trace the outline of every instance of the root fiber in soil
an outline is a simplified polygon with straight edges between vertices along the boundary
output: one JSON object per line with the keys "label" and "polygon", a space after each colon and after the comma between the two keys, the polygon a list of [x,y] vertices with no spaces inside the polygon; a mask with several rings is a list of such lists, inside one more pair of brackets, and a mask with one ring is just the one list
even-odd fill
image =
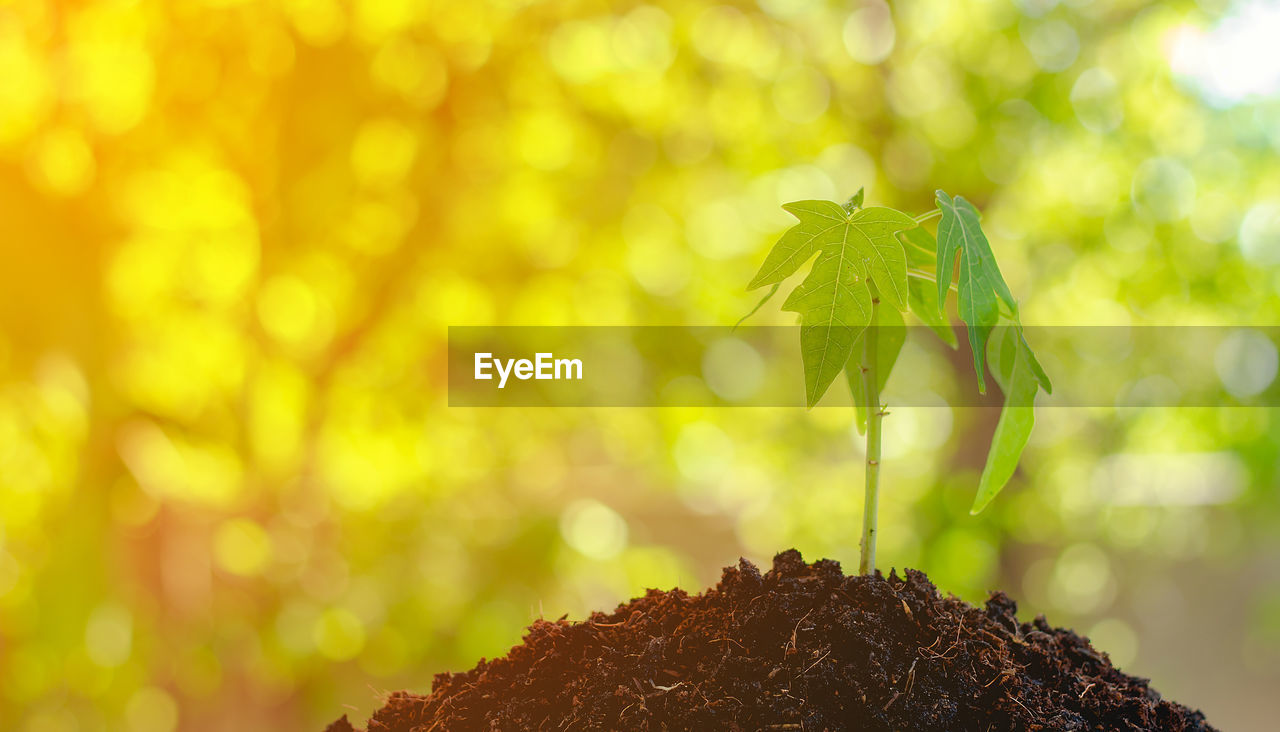
{"label": "root fiber in soil", "polygon": [[[837,562],[826,560],[807,565],[794,549],[776,556],[771,570],[763,574],[747,560],[725,570],[719,585],[699,595],[652,590],[609,613],[594,613],[586,622],[537,621],[505,658],[483,661],[469,672],[437,675],[430,695],[394,692],[368,723],[367,732],[463,732],[473,730],[791,730],[812,732],[842,730],[1212,730],[1201,713],[1164,699],[1143,680],[1120,672],[1082,636],[1050,626],[1043,617],[1019,624],[1014,601],[995,591],[983,609],[941,594],[921,571],[906,570],[905,575],[845,576]],[[345,716],[329,727],[329,732],[353,731]]]}

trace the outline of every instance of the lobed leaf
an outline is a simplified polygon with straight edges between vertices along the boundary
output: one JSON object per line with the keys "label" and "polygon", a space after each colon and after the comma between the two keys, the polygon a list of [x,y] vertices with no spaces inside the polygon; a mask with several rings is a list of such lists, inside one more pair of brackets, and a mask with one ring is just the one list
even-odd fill
{"label": "lobed leaf", "polygon": [[785,204],[783,208],[797,217],[801,221],[787,231],[775,245],[755,276],[748,285],[747,289],[752,290],[764,285],[779,283],[796,272],[800,266],[814,255],[833,232],[846,226],[847,215],[842,208],[833,202],[811,200]]}
{"label": "lobed leaf", "polygon": [[1040,376],[1031,365],[1034,359],[1021,331],[1021,326],[1016,324],[998,328],[996,335],[988,342],[988,357],[994,375],[1004,391],[1005,399],[970,514],[978,514],[996,497],[1013,475],[1034,424],[1034,398],[1041,383]]}
{"label": "lobed leaf", "polygon": [[958,254],[959,258],[958,288],[960,317],[966,323],[980,392],[986,392],[983,355],[989,335],[999,318],[999,301],[1003,300],[1010,310],[1016,310],[1016,304],[999,270],[987,239],[979,224],[980,214],[974,206],[962,197],[952,197],[938,189],[936,203],[942,213],[937,239],[937,291],[940,302],[944,302]]}
{"label": "lobed leaf", "polygon": [[785,204],[783,208],[800,220],[773,247],[748,289],[781,282],[817,253],[817,258],[808,275],[784,302],[783,309],[801,314],[801,344],[806,383],[806,402],[813,407],[848,363],[859,333],[872,321],[872,284],[881,300],[900,311],[908,307],[909,292],[906,253],[896,234],[916,225],[913,219],[902,212],[882,207],[856,208],[862,202],[857,195],[849,201],[851,210],[829,201],[803,201]]}
{"label": "lobed leaf", "polygon": [[801,314],[801,348],[806,384],[806,401],[809,407],[814,406],[849,359],[855,339],[872,319],[872,297],[866,282],[865,270],[861,271],[845,257],[843,249],[832,249],[821,254],[807,277],[791,294],[783,304],[782,309]]}

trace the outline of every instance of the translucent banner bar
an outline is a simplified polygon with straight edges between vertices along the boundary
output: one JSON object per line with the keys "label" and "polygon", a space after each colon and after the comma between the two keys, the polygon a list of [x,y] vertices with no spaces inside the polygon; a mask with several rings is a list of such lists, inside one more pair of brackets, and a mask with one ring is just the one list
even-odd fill
{"label": "translucent banner bar", "polygon": [[[805,407],[805,383],[798,327],[464,327],[449,327],[448,404],[457,407]],[[1141,327],[1025,327],[1024,334],[1054,385],[1052,394],[1041,392],[1036,399],[1037,407],[1279,406],[1280,390],[1276,383],[1280,327],[1145,326]],[[905,327],[905,344],[882,396],[885,404],[902,406],[999,406],[1002,401],[996,381],[988,374],[988,394],[980,395],[963,326],[955,328],[959,347],[953,350],[926,327]],[[853,402],[843,376],[834,383],[818,406],[848,406]]]}

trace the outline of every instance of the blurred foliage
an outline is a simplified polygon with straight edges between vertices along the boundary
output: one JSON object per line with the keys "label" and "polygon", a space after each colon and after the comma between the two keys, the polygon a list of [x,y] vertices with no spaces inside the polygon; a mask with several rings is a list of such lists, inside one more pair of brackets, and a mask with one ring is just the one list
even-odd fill
{"label": "blurred foliage", "polygon": [[[701,588],[740,553],[763,562],[786,546],[856,566],[861,480],[850,416],[842,410],[451,410],[444,406],[445,329],[448,324],[731,324],[754,302],[741,288],[766,247],[790,222],[778,204],[802,198],[842,199],[865,184],[871,201],[923,212],[940,186],[974,199],[1027,324],[1274,324],[1280,314],[1280,104],[1272,94],[1233,100],[1207,94],[1192,52],[1230,7],[1226,1],[909,0],[892,4],[781,0],[746,2],[535,2],[8,0],[0,6],[0,728],[26,730],[314,729],[349,708],[367,715],[379,690],[428,687],[430,674],[503,652],[533,617],[581,616],[653,586]],[[995,413],[944,407],[894,410],[886,422],[881,566],[922,566],[943,587],[974,601],[999,585],[1034,611],[1092,633],[1117,660],[1228,729],[1262,723],[1267,690],[1280,682],[1277,462],[1280,422],[1270,410],[1045,410],[1008,495],[977,519],[966,514]],[[1109,475],[1165,475],[1170,500],[1115,502]]]}

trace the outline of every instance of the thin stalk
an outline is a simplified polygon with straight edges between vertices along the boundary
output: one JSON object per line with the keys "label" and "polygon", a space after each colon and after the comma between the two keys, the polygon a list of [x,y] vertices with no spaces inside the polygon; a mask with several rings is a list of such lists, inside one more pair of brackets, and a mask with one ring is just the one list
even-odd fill
{"label": "thin stalk", "polygon": [[933,210],[926,212],[915,217],[914,219],[918,225],[942,214],[941,209],[933,209]]}
{"label": "thin stalk", "polygon": [[878,496],[881,449],[881,429],[884,412],[881,406],[878,388],[877,357],[878,337],[877,321],[879,300],[873,299],[871,322],[865,332],[862,376],[866,398],[867,419],[866,440],[866,473],[864,495],[864,509],[859,572],[865,575],[875,572],[875,546],[878,522]]}
{"label": "thin stalk", "polygon": [[[935,274],[924,270],[909,267],[907,271],[908,277],[912,277],[936,284],[937,279]],[[948,290],[958,292],[957,284],[953,282],[949,286]]]}

